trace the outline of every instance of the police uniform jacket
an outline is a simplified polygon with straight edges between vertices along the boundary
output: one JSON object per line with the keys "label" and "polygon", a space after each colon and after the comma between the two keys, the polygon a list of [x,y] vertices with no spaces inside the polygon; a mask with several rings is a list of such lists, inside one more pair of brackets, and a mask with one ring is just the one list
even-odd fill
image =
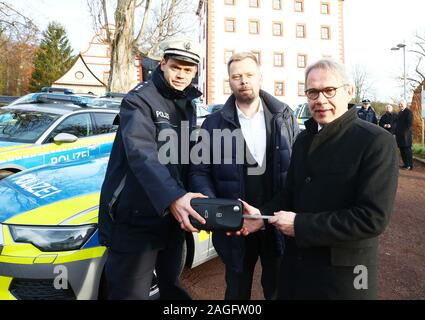
{"label": "police uniform jacket", "polygon": [[359,118],[368,122],[370,122],[376,124],[378,123],[376,115],[374,110],[370,107],[367,109],[365,110],[362,106],[357,112]]}
{"label": "police uniform jacket", "polygon": [[318,132],[318,125],[312,118],[306,122],[306,130],[299,135],[294,145],[285,191],[262,209],[267,214],[283,209],[297,213],[294,223],[295,237],[286,237],[286,247],[282,264],[279,298],[284,299],[365,299],[376,298],[377,277],[376,273],[378,237],[384,230],[392,213],[398,178],[398,161],[395,142],[391,134],[379,127],[359,119],[356,114],[356,110],[352,108]]}
{"label": "police uniform jacket", "polygon": [[[116,251],[129,252],[147,249],[160,249],[168,240],[177,241],[184,238],[184,234],[175,219],[169,212],[168,208],[171,203],[186,193],[187,175],[188,165],[180,164],[181,153],[188,152],[189,135],[196,125],[196,115],[191,101],[202,94],[191,85],[183,91],[178,91],[169,86],[163,77],[163,74],[159,67],[153,73],[152,80],[140,84],[126,95],[122,102],[120,112],[120,125],[113,146],[104,182],[101,191],[99,214],[99,232],[100,242]],[[167,155],[179,155],[179,159],[168,164],[159,159],[158,154],[168,148],[171,152]],[[166,139],[167,134],[173,133],[173,139]],[[182,140],[186,146],[186,151],[181,148]],[[186,131],[187,135],[181,134]],[[165,135],[161,138],[160,133]]]}

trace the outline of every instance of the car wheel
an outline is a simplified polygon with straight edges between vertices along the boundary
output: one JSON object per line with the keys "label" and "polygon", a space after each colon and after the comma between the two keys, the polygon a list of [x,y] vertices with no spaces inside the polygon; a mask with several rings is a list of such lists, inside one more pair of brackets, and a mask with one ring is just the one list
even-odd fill
{"label": "car wheel", "polygon": [[14,172],[7,170],[0,170],[0,180],[5,178],[15,173],[16,172]]}

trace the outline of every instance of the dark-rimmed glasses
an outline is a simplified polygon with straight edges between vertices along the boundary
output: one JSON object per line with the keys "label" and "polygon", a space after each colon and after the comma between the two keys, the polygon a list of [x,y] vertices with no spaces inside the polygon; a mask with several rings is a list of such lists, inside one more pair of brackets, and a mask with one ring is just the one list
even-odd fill
{"label": "dark-rimmed glasses", "polygon": [[313,100],[317,99],[321,93],[327,98],[333,98],[336,94],[337,89],[347,86],[347,84],[344,84],[338,87],[326,87],[320,90],[316,89],[311,89],[305,90],[305,93],[308,99]]}

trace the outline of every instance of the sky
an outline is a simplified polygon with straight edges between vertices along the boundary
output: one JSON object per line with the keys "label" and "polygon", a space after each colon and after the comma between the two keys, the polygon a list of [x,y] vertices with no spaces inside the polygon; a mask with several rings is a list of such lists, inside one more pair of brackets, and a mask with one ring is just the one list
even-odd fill
{"label": "sky", "polygon": [[[403,89],[402,81],[396,79],[403,76],[403,50],[393,51],[389,50],[400,43],[406,43],[406,67],[408,76],[415,66],[417,59],[415,54],[409,51],[414,49],[415,34],[419,33],[425,37],[425,19],[423,19],[425,4],[425,0],[344,0],[345,61],[349,70],[354,69],[357,65],[368,73],[368,78],[374,89],[369,99],[391,102],[402,97]],[[85,51],[94,33],[92,21],[87,8],[87,0],[5,0],[34,20],[41,30],[45,29],[48,23],[54,20],[60,22],[65,27],[72,46],[76,52]],[[305,0],[307,2],[320,0]]]}

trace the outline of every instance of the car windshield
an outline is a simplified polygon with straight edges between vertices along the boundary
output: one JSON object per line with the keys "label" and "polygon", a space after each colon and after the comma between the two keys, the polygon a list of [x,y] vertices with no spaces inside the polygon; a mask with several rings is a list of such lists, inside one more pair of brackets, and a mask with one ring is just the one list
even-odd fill
{"label": "car windshield", "polygon": [[110,99],[100,98],[96,98],[98,99],[93,99],[89,102],[87,104],[88,107],[101,108],[112,108],[119,109],[121,104],[121,100],[123,99],[116,99],[112,98]]}
{"label": "car windshield", "polygon": [[7,110],[6,110],[0,108],[0,141],[20,142],[27,143],[35,143],[38,138],[51,126],[54,121],[58,119],[61,115],[47,113],[38,111]]}
{"label": "car windshield", "polygon": [[33,103],[37,101],[37,96],[40,95],[36,93],[32,93],[23,96],[15,100],[11,103],[10,102],[9,106],[21,104]]}

